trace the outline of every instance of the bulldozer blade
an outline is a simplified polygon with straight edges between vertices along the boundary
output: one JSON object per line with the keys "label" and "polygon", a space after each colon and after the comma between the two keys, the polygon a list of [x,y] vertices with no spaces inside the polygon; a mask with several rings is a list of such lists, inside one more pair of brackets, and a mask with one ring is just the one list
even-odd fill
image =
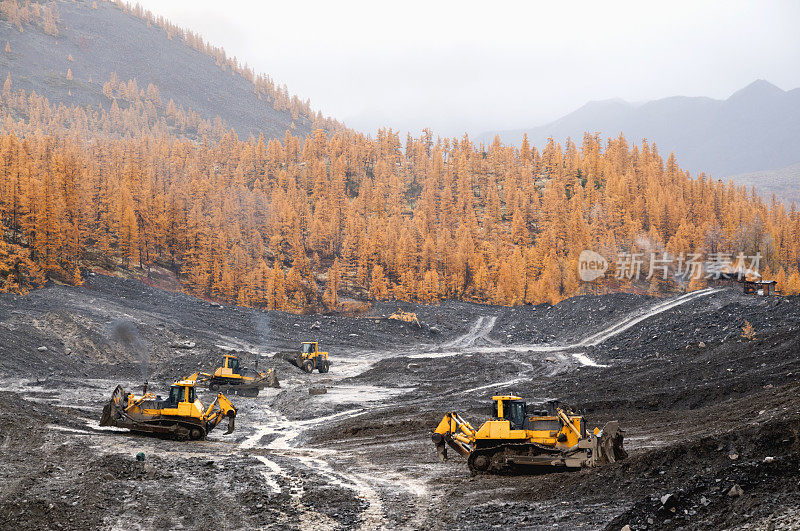
{"label": "bulldozer blade", "polygon": [[99,426],[108,426],[113,425],[113,420],[112,420],[115,416],[115,410],[112,403],[109,403],[104,406]]}
{"label": "bulldozer blade", "polygon": [[122,387],[118,385],[113,392],[111,398],[108,403],[104,406],[99,426],[117,426],[117,422],[123,417],[126,404],[127,395]]}
{"label": "bulldozer blade", "polygon": [[624,449],[623,444],[624,436],[625,432],[619,426],[619,421],[608,421],[602,431],[602,437],[598,448],[600,464],[612,463],[627,458],[628,454]]}

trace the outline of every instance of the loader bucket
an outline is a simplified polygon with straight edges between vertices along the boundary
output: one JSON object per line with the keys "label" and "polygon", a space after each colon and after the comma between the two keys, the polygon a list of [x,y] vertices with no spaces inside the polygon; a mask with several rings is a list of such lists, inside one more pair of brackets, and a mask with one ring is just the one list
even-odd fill
{"label": "loader bucket", "polygon": [[619,421],[608,421],[603,429],[598,448],[598,464],[601,465],[615,462],[627,458],[628,454],[623,448],[624,432],[619,426]]}
{"label": "loader bucket", "polygon": [[275,388],[279,388],[280,386],[277,375],[275,370],[273,369],[272,371],[271,369],[267,378],[267,386],[270,387]]}
{"label": "loader bucket", "polygon": [[292,351],[288,352],[283,352],[279,354],[280,358],[298,367],[302,367],[303,357],[296,352]]}

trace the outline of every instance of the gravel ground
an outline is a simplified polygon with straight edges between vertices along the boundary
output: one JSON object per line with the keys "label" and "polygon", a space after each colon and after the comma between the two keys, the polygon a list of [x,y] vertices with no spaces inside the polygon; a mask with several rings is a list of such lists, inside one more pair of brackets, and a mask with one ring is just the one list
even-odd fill
{"label": "gravel ground", "polygon": [[[433,306],[380,303],[366,317],[302,316],[218,306],[181,294],[156,290],[138,282],[97,275],[80,288],[53,285],[23,297],[0,295],[0,448],[5,462],[0,472],[0,528],[253,528],[326,529],[425,528],[484,529],[493,527],[622,529],[797,528],[800,484],[800,298],[758,299],[727,289],[665,300],[625,294],[577,297],[552,306],[508,308],[453,302]],[[590,427],[614,418],[621,420],[631,458],[603,468],[572,473],[471,478],[461,457],[439,464],[429,434],[445,411],[456,409],[475,424],[486,420],[490,395],[512,391],[533,402],[556,398],[585,413]],[[97,427],[102,406],[117,383],[136,390],[146,377],[152,389],[163,395],[172,379],[215,366],[222,346],[237,349],[249,366],[276,367],[282,388],[265,390],[256,398],[232,397],[239,411],[233,435],[218,428],[203,442],[179,442]],[[309,339],[319,340],[334,362],[328,375],[306,374],[274,355]],[[134,322],[144,346],[135,350],[114,340],[112,330],[120,320]],[[418,313],[422,326],[386,319],[398,306]],[[743,340],[740,329],[746,319],[755,326],[756,340]],[[325,388],[326,394],[309,395],[311,388]],[[200,396],[208,404],[212,394],[202,389]],[[144,462],[134,460],[140,450],[148,456]]]}

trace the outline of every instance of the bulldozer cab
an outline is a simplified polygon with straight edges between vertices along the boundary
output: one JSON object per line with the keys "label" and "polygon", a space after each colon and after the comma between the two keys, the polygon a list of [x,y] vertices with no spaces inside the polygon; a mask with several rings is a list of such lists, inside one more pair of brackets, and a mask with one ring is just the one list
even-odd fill
{"label": "bulldozer cab", "polygon": [[314,356],[317,352],[317,342],[303,342],[301,352],[302,354],[307,355]]}
{"label": "bulldozer cab", "polygon": [[177,385],[173,385],[170,390],[170,394],[167,403],[164,407],[175,408],[179,402],[183,401],[184,394],[184,388]]}
{"label": "bulldozer cab", "polygon": [[174,384],[171,388],[167,407],[177,407],[178,404],[182,402],[194,403],[196,399],[196,391],[194,386]]}
{"label": "bulldozer cab", "polygon": [[505,410],[505,418],[510,421],[512,429],[520,430],[526,428],[527,410],[526,403],[523,401],[511,401],[506,403]]}
{"label": "bulldozer cab", "polygon": [[526,428],[527,412],[527,404],[519,397],[508,395],[504,396],[496,396],[492,397],[495,402],[492,409],[492,416],[499,419],[508,420],[513,430],[521,430]]}
{"label": "bulldozer cab", "polygon": [[231,370],[233,374],[240,374],[240,366],[238,357],[230,355],[224,355],[224,363],[223,367]]}
{"label": "bulldozer cab", "polygon": [[171,386],[169,395],[166,401],[154,403],[155,409],[166,410],[178,410],[176,411],[165,412],[165,414],[185,416],[195,416],[197,408],[195,402],[197,399],[194,383],[186,381],[180,381]]}

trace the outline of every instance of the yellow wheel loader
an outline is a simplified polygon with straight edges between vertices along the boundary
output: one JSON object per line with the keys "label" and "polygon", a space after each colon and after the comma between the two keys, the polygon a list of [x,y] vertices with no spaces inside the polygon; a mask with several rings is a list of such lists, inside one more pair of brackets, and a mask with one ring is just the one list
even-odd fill
{"label": "yellow wheel loader", "polygon": [[554,406],[549,410],[528,411],[526,403],[519,397],[511,395],[493,396],[492,418],[476,429],[456,412],[448,412],[431,435],[441,461],[447,460],[447,445],[467,459],[467,464],[472,475],[522,471],[527,468],[541,471],[572,470],[603,465],[627,457],[623,444],[624,431],[620,429],[617,421],[608,422],[602,430],[596,429],[587,433],[583,417],[571,413],[567,408]]}
{"label": "yellow wheel loader", "polygon": [[202,440],[223,418],[229,418],[227,434],[233,433],[236,409],[221,392],[206,410],[196,395],[196,382],[199,374],[195,374],[187,378],[176,382],[171,386],[169,396],[165,399],[147,392],[147,383],[141,396],[126,393],[122,386],[117,386],[112,394],[111,400],[107,403],[103,410],[100,426],[113,426],[130,429],[131,431],[154,433],[168,436],[178,439]]}
{"label": "yellow wheel loader", "polygon": [[241,367],[239,358],[231,354],[224,354],[221,366],[217,368],[213,374],[200,373],[201,377],[200,381],[208,381],[209,389],[213,391],[218,391],[222,390],[244,396],[257,396],[261,388],[268,387],[280,387],[275,370],[270,368],[266,373]]}
{"label": "yellow wheel loader", "polygon": [[300,352],[288,352],[282,353],[282,357],[306,372],[309,373],[316,369],[320,373],[327,373],[330,367],[330,363],[328,359],[328,352],[322,352],[318,350],[318,341],[302,342]]}

